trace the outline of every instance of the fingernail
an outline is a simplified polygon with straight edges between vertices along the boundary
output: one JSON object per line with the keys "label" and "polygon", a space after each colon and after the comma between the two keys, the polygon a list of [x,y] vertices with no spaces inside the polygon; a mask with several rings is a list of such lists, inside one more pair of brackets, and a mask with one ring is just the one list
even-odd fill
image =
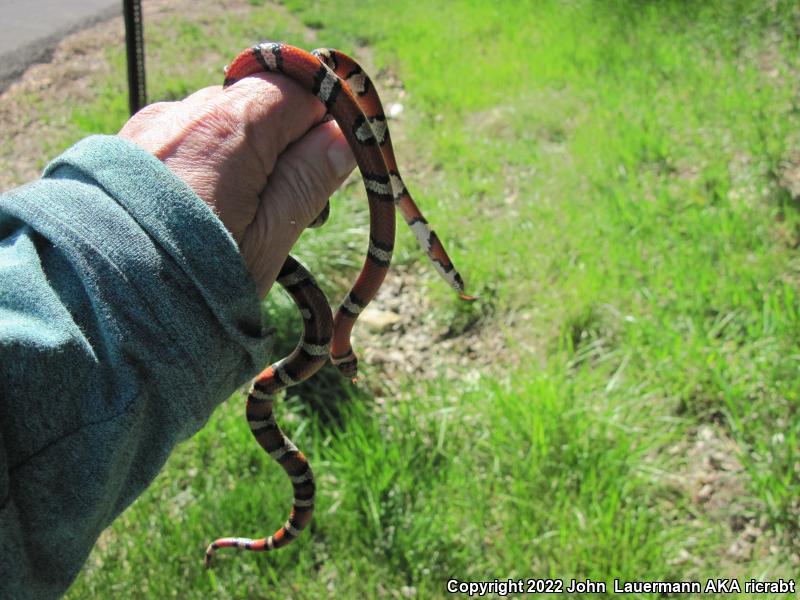
{"label": "fingernail", "polygon": [[328,159],[337,177],[342,178],[346,176],[355,168],[356,164],[355,160],[348,144],[344,137],[339,136],[334,139],[329,146],[327,152]]}

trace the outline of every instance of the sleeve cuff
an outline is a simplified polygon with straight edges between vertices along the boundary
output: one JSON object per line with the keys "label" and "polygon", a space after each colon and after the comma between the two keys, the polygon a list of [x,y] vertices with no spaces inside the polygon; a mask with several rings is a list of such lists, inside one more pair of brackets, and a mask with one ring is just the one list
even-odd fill
{"label": "sleeve cuff", "polygon": [[[138,224],[165,253],[172,257],[195,286],[228,334],[239,343],[253,342],[253,337],[264,337],[258,311],[259,300],[254,280],[245,265],[234,239],[219,219],[189,186],[156,158],[131,142],[118,137],[96,135],[82,140],[51,162],[44,170],[43,178],[59,177],[59,170],[70,167],[100,185]],[[250,320],[230,319],[234,315],[249,315]]]}

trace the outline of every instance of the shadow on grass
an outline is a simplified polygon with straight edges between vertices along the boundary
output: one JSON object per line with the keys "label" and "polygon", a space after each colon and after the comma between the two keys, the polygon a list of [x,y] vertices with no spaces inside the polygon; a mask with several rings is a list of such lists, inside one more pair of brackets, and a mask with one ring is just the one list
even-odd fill
{"label": "shadow on grass", "polygon": [[[343,426],[347,405],[354,402],[367,403],[374,399],[367,386],[355,386],[329,362],[310,378],[287,389],[285,393],[286,401],[303,405],[302,412],[308,412],[308,416],[315,415],[323,429],[338,429]],[[263,306],[266,322],[276,330],[276,339],[272,357],[273,362],[289,355],[301,339],[303,329],[302,322],[296,307],[284,297],[271,297]]]}

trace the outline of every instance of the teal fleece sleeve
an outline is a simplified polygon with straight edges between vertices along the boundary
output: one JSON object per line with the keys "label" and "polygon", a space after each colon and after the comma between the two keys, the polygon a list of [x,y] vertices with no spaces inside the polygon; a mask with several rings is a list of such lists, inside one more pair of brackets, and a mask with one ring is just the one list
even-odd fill
{"label": "teal fleece sleeve", "polygon": [[0,599],[58,598],[73,581],[102,530],[151,483],[175,445],[200,430],[216,406],[267,363],[272,341],[261,321],[256,289],[231,236],[205,203],[157,159],[132,144],[114,136],[94,136],[79,143],[48,165],[42,179],[0,196]]}

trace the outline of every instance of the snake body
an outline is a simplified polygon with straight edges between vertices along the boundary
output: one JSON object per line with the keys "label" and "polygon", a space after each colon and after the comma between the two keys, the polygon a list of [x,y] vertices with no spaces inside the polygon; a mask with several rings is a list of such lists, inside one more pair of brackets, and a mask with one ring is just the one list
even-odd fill
{"label": "snake body", "polygon": [[[394,246],[396,206],[440,275],[463,299],[472,299],[465,294],[463,281],[438,238],[412,199],[398,170],[381,101],[369,77],[353,59],[336,50],[318,49],[311,53],[283,43],[264,42],[240,53],[226,70],[225,88],[257,72],[278,72],[290,77],[319,98],[326,108],[329,116],[337,121],[356,159],[367,194],[370,212],[369,243],[365,262],[356,281],[333,317],[327,299],[309,272],[289,255],[276,280],[289,292],[300,311],[304,324],[303,337],[291,355],[267,367],[254,380],[247,397],[247,420],[256,440],[284,469],[292,482],[294,490],[293,506],[287,522],[270,537],[257,539],[234,537],[216,539],[206,550],[205,563],[209,567],[214,552],[219,548],[232,547],[255,551],[267,551],[285,546],[307,526],[313,513],[315,489],[313,474],[306,458],[276,424],[273,412],[273,400],[278,391],[312,376],[329,358],[342,374],[355,379],[358,363],[350,341],[350,334],[359,314],[375,296],[388,271]],[[314,224],[321,224],[327,216],[327,208]]]}

